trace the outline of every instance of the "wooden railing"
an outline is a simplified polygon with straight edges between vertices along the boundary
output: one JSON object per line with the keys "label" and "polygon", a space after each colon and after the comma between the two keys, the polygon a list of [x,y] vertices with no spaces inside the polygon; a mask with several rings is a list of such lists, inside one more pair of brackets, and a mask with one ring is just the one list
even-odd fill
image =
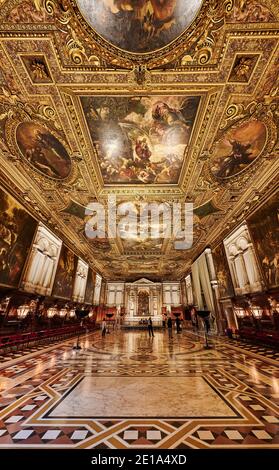
{"label": "wooden railing", "polygon": [[21,347],[37,344],[49,343],[49,342],[62,340],[80,334],[85,333],[87,329],[91,330],[96,328],[95,326],[91,326],[87,325],[86,326],[74,325],[75,326],[64,327],[52,329],[41,330],[33,332],[28,332],[19,334],[5,335],[0,337],[0,350],[4,351],[7,350],[18,349]]}

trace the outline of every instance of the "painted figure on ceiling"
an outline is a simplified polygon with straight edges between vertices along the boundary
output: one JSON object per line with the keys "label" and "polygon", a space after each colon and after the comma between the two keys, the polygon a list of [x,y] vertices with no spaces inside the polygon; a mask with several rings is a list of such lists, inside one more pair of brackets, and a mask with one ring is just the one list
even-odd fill
{"label": "painted figure on ceiling", "polygon": [[104,38],[116,46],[131,52],[138,52],[143,53],[161,48],[165,46],[175,39],[191,24],[198,12],[202,4],[202,0],[100,0],[96,1],[88,0],[77,0],[78,5],[85,18],[94,29]]}
{"label": "painted figure on ceiling", "polygon": [[65,148],[59,140],[47,129],[37,123],[29,121],[26,121],[19,124],[16,131],[16,139],[20,150],[24,157],[38,170],[45,175],[53,178],[60,179],[67,177],[71,170],[71,160]]}
{"label": "painted figure on ceiling", "polygon": [[225,158],[222,165],[218,171],[216,172],[216,176],[221,177],[228,177],[238,172],[239,168],[242,164],[247,164],[251,163],[251,157],[252,153],[248,150],[250,150],[252,145],[248,144],[245,145],[237,141],[230,141],[232,148],[231,154]]}
{"label": "painted figure on ceiling", "polygon": [[190,132],[190,128],[184,118],[182,112],[178,109],[172,108],[166,103],[162,101],[157,101],[154,105],[152,109],[152,117],[154,121],[152,127],[150,131],[152,135],[156,135],[162,138],[165,143],[170,143],[174,142],[177,144],[183,144],[188,143]]}
{"label": "painted figure on ceiling", "polygon": [[254,119],[243,122],[225,132],[220,140],[216,142],[213,153],[212,160],[212,171],[215,176],[221,178],[227,178],[236,175],[246,169],[261,153],[265,146],[268,133],[266,125],[261,120]]}
{"label": "painted figure on ceiling", "polygon": [[200,97],[184,96],[127,97],[82,97],[82,103],[84,107],[87,122],[100,163],[100,168],[105,182],[160,184],[177,183],[183,160],[185,149],[188,144],[196,115]]}
{"label": "painted figure on ceiling", "polygon": [[177,1],[175,0],[114,0],[114,4],[116,8],[115,13],[117,10],[130,11],[135,11],[135,18],[142,19],[144,13],[150,13],[150,15],[153,15],[154,20],[158,22],[165,22],[170,20],[173,16],[175,9]]}
{"label": "painted figure on ceiling", "polygon": [[135,147],[135,152],[137,156],[136,159],[137,160],[145,162],[149,161],[150,158],[152,154],[149,148],[146,138],[141,138],[143,139],[138,138],[140,139],[137,139]]}

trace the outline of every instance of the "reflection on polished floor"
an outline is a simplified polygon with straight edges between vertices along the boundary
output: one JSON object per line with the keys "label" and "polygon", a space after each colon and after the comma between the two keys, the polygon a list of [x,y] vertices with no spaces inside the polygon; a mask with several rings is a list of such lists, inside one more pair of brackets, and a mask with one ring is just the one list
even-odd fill
{"label": "reflection on polished floor", "polygon": [[161,331],[155,332],[155,339],[149,339],[147,331],[113,331],[103,339],[98,331],[82,339],[80,352],[72,350],[74,339],[36,351],[26,350],[22,357],[11,356],[1,363],[0,374],[0,447],[5,448],[133,448],[279,448],[279,352],[267,348],[211,338],[212,349],[205,349],[203,339],[185,331],[169,340],[166,332]]}

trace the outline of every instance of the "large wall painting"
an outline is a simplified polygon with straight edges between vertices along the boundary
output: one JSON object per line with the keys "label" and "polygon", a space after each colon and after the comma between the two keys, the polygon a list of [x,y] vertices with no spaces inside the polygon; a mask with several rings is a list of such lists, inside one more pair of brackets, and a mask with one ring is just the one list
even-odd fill
{"label": "large wall painting", "polygon": [[95,279],[95,273],[91,270],[93,269],[89,268],[87,280],[87,284],[86,286],[84,302],[87,304],[93,304],[93,300]]}
{"label": "large wall painting", "polygon": [[140,53],[149,52],[164,47],[174,40],[185,30],[189,27],[197,15],[204,0],[94,0],[76,0],[79,8],[85,19],[95,31],[112,44],[120,48],[131,52]]}
{"label": "large wall painting", "polygon": [[2,190],[0,190],[0,285],[18,287],[23,269],[30,250],[37,223],[23,208],[14,198],[7,194]]}
{"label": "large wall painting", "polygon": [[140,316],[144,316],[149,315],[149,293],[146,291],[140,291],[138,294],[138,308],[137,315]]}
{"label": "large wall painting", "polygon": [[68,177],[71,171],[71,160],[63,144],[54,136],[52,132],[40,124],[32,121],[24,121],[17,126],[16,133],[16,142],[23,156],[31,166],[44,175],[54,179],[62,180]]}
{"label": "large wall painting", "polygon": [[71,299],[75,277],[75,275],[77,264],[77,258],[70,249],[63,245],[61,251],[59,260],[57,268],[56,276],[54,282],[52,294],[55,297],[61,298],[69,300]]}
{"label": "large wall painting", "polygon": [[266,283],[268,287],[279,287],[279,193],[276,193],[267,203],[248,219],[248,224],[255,246]]}
{"label": "large wall painting", "polygon": [[216,143],[213,153],[213,157],[211,163],[211,172],[218,178],[228,178],[236,175],[247,168],[261,153],[265,146],[267,138],[267,128],[263,122],[256,120],[249,120],[226,132],[224,136]]}
{"label": "large wall painting", "polygon": [[99,97],[81,96],[81,103],[87,123],[90,135],[98,157],[100,168],[105,184],[125,183],[136,184],[177,184],[182,166],[183,160],[191,135],[197,113],[200,100],[200,96],[160,96],[138,97]]}
{"label": "large wall painting", "polygon": [[212,254],[215,267],[216,275],[218,283],[219,292],[220,298],[224,298],[234,296],[234,291],[232,282],[224,248],[222,243],[212,249]]}

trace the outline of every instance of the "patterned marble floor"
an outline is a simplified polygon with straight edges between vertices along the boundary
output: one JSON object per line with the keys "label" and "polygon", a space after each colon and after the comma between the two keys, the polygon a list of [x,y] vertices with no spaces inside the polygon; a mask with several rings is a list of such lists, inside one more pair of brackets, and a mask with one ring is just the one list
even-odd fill
{"label": "patterned marble floor", "polygon": [[82,338],[80,351],[73,350],[74,339],[38,350],[26,351],[22,357],[17,354],[3,358],[0,368],[0,448],[93,448],[97,449],[114,448],[120,449],[131,448],[185,449],[194,448],[279,448],[279,352],[268,348],[237,342],[210,338],[211,348],[205,350],[203,338],[185,331],[169,340],[166,331],[155,332],[155,339],[149,339],[147,331],[113,331],[103,339],[98,331]]}

